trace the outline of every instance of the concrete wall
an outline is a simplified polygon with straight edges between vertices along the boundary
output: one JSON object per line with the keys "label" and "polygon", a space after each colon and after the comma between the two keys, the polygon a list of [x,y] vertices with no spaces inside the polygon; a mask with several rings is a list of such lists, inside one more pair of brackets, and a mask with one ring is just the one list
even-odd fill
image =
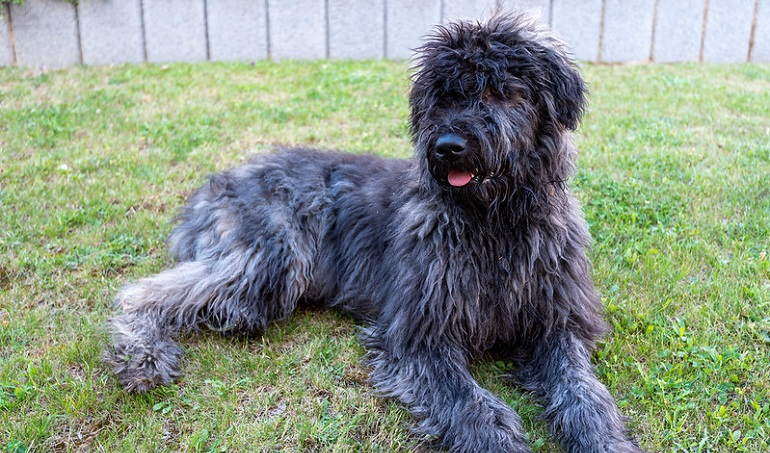
{"label": "concrete wall", "polygon": [[64,67],[76,64],[81,61],[80,41],[77,16],[75,8],[72,4],[54,0],[33,0],[22,6],[11,4],[9,9],[10,15],[8,20],[10,33],[9,38],[17,63],[22,65],[36,67],[42,66],[53,67]]}
{"label": "concrete wall", "polygon": [[652,39],[653,25],[655,18],[655,0],[604,0],[604,24],[600,57],[602,61],[610,62],[643,61],[649,60],[652,50]]}
{"label": "concrete wall", "polygon": [[706,0],[658,0],[656,25],[654,30],[655,42],[653,49],[653,60],[658,62],[699,61],[701,56],[702,38],[706,15]]}
{"label": "concrete wall", "polygon": [[77,64],[98,65],[119,63],[226,60],[233,61],[251,61],[259,59],[386,58],[407,60],[434,26],[456,18],[484,19],[501,3],[503,9],[516,7],[532,10],[570,44],[579,60],[602,62],[649,62],[707,61],[722,62],[770,61],[770,0],[80,0],[77,5],[61,0],[26,0],[22,6],[0,3],[0,66],[14,65],[55,68]]}
{"label": "concrete wall", "polygon": [[551,27],[558,32],[572,48],[576,58],[587,61],[598,61],[601,45],[603,0],[553,0],[551,7]]}
{"label": "concrete wall", "polygon": [[90,0],[79,4],[78,13],[80,35],[82,51],[82,62],[92,65],[100,65],[126,62],[135,63],[146,60],[141,0],[122,0],[118,1],[102,0]]}

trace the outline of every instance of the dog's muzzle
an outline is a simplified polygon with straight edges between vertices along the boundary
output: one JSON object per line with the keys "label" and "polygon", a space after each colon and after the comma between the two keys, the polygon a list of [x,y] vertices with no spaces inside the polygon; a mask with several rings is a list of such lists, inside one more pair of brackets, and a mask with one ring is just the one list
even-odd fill
{"label": "dog's muzzle", "polygon": [[435,153],[442,158],[457,158],[462,156],[466,151],[467,145],[467,141],[463,136],[453,133],[442,134],[436,141],[435,148]]}
{"label": "dog's muzzle", "polygon": [[440,175],[433,174],[438,179],[445,179],[448,184],[454,187],[464,187],[473,181],[477,173],[470,162],[469,155],[468,141],[465,137],[453,132],[442,134],[437,138],[433,148],[433,154],[436,161],[443,170]]}

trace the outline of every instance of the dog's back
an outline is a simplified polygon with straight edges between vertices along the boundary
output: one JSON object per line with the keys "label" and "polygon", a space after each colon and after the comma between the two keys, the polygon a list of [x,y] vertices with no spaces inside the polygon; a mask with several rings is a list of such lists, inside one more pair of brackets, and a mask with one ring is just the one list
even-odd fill
{"label": "dog's back", "polygon": [[[171,255],[179,261],[219,259],[230,254],[260,255],[261,266],[276,264],[267,273],[272,279],[268,286],[278,286],[277,275],[284,257],[293,256],[304,270],[296,279],[304,281],[301,298],[341,308],[360,318],[371,319],[377,315],[377,305],[372,299],[377,290],[370,283],[383,258],[394,213],[404,201],[404,187],[417,187],[413,162],[409,160],[386,159],[371,155],[307,149],[280,149],[269,153],[254,156],[249,163],[213,177],[193,194],[177,220],[178,224],[170,237]],[[239,325],[239,329],[261,330],[269,319],[252,326]]]}

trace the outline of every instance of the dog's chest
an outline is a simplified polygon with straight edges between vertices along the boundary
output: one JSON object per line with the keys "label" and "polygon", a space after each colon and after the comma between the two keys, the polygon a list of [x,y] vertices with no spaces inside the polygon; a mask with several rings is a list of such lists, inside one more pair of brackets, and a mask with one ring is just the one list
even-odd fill
{"label": "dog's chest", "polygon": [[519,339],[539,329],[537,325],[541,313],[548,310],[547,303],[538,296],[538,289],[542,284],[542,264],[536,253],[532,253],[527,243],[504,237],[486,237],[478,236],[470,240],[463,249],[450,259],[454,264],[448,266],[446,278],[447,293],[451,302],[448,306],[452,312],[448,318],[457,320],[459,330],[466,333],[466,340],[471,351],[480,353],[499,343],[520,343]]}

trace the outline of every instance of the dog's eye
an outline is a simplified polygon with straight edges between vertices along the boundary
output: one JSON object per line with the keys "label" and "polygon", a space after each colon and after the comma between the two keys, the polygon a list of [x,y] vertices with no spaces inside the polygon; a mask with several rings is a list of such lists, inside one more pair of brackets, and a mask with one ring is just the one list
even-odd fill
{"label": "dog's eye", "polygon": [[513,85],[506,85],[505,87],[499,88],[492,86],[485,87],[481,95],[482,102],[489,103],[503,103],[510,106],[513,106],[523,101],[526,97],[525,91],[523,88]]}
{"label": "dog's eye", "polygon": [[484,88],[481,95],[482,101],[486,102],[490,102],[499,100],[504,99],[504,95],[497,87],[489,86]]}

